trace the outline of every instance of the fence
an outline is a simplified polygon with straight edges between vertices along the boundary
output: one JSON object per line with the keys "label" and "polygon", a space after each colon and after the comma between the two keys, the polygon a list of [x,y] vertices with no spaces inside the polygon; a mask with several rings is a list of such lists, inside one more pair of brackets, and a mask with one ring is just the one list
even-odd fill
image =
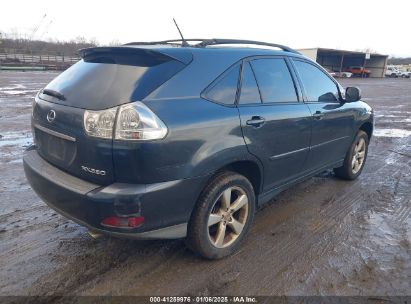
{"label": "fence", "polygon": [[43,55],[21,54],[17,53],[0,53],[0,67],[11,67],[32,66],[43,67],[46,69],[50,69],[63,70],[69,67],[81,59],[78,57],[67,56],[61,55],[51,55],[47,54]]}

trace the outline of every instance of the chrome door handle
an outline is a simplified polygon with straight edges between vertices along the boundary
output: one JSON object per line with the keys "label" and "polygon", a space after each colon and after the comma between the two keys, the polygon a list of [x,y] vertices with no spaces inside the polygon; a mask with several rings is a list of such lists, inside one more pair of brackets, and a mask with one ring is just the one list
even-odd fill
{"label": "chrome door handle", "polygon": [[324,115],[322,112],[318,111],[316,111],[313,115],[314,118],[318,120],[322,119],[322,118]]}
{"label": "chrome door handle", "polygon": [[246,124],[254,127],[260,127],[265,123],[265,119],[263,117],[259,116],[253,116],[251,119],[246,121]]}

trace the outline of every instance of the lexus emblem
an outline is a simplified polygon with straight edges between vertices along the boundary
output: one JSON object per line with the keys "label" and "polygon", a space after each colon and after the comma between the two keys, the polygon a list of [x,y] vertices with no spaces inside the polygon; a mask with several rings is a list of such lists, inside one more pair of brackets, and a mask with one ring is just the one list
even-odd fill
{"label": "lexus emblem", "polygon": [[50,110],[47,115],[47,121],[51,123],[54,121],[56,116],[56,112],[54,110]]}

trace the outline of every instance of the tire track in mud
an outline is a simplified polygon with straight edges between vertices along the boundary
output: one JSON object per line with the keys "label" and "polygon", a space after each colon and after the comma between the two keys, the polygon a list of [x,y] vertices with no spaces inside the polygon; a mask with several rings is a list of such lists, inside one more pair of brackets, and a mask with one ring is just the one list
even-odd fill
{"label": "tire track in mud", "polygon": [[65,251],[65,248],[73,248],[71,252],[66,252],[61,258],[68,259],[63,267],[61,267],[55,271],[39,278],[29,290],[29,294],[45,295],[53,289],[53,294],[82,294],[82,290],[87,290],[87,294],[93,294],[93,291],[100,295],[120,295],[122,289],[120,285],[114,290],[112,288],[112,277],[121,278],[122,281],[130,281],[129,287],[132,283],[150,273],[155,272],[157,268],[162,268],[167,262],[176,258],[185,247],[181,245],[181,241],[149,241],[135,242],[128,240],[123,240],[112,238],[106,238],[102,240],[95,240],[83,235],[78,236],[82,242],[74,241],[72,237],[65,240],[60,240],[59,251]]}
{"label": "tire track in mud", "polygon": [[411,200],[409,200],[404,204],[399,209],[398,208],[394,214],[396,217],[399,223],[405,223],[408,219],[411,213]]}
{"label": "tire track in mud", "polygon": [[[311,236],[305,237],[303,242],[298,238],[291,236],[285,240],[281,240],[275,246],[263,253],[262,260],[267,260],[273,254],[276,249],[280,251],[275,256],[276,260],[283,261],[276,265],[277,271],[280,277],[284,269],[288,267],[288,265],[302,256],[307,255],[307,251],[321,252],[320,256],[325,254],[333,248],[331,242],[327,242],[325,248],[318,248],[314,245],[322,242],[318,240],[326,238],[325,234],[331,230],[333,226],[340,224],[349,213],[353,212],[360,207],[359,205],[364,203],[362,200],[365,187],[372,191],[377,189],[369,189],[374,179],[375,173],[379,174],[383,178],[385,171],[392,169],[390,165],[386,164],[381,167],[371,176],[358,180],[352,185],[346,187],[343,191],[333,195],[326,205],[327,207],[321,210],[319,214],[322,214],[320,222],[314,225]],[[257,291],[260,295],[262,291],[271,290],[276,294],[285,288],[284,284],[278,285],[273,291],[271,283],[265,284],[263,283]],[[347,227],[337,234],[330,232],[334,243],[345,237],[349,229]],[[250,278],[257,276],[261,276],[261,268],[260,270],[250,273]],[[250,243],[242,251],[248,250],[256,244]],[[396,168],[396,173],[401,171],[404,167]]]}
{"label": "tire track in mud", "polygon": [[[55,212],[45,205],[36,205],[31,208],[17,209],[1,216],[0,217],[0,239],[7,239],[9,235],[14,235],[21,234],[24,230],[29,232],[34,231],[39,227],[47,226],[48,227],[57,227],[63,220],[68,223],[68,219],[62,219],[57,222],[50,221],[54,216],[57,220],[59,218]],[[0,253],[0,259],[2,255],[8,255],[3,243],[3,247]]]}
{"label": "tire track in mud", "polygon": [[[161,260],[155,265],[151,265],[148,269],[150,271],[145,271],[141,272],[141,270],[136,271],[134,277],[141,277],[147,275],[144,279],[144,281],[148,281],[148,277],[153,277],[154,284],[147,284],[153,286],[158,281],[158,277],[156,274],[169,271],[170,273],[169,269],[174,267],[173,261],[177,259],[184,259],[185,255],[189,255],[189,259],[194,259],[194,262],[198,264],[199,260],[185,249],[185,247],[180,245],[176,250],[175,254],[169,257],[165,257]],[[216,271],[219,267],[220,263],[224,263],[224,261],[218,261],[214,264],[212,266],[208,265],[207,271],[212,272]],[[112,276],[120,270],[118,269],[113,269],[109,272],[111,277]],[[99,276],[101,280],[102,273],[95,273],[95,280]],[[129,268],[137,268],[139,265],[133,265]],[[175,272],[179,272],[179,269],[175,269]],[[127,274],[125,279],[123,274],[123,279],[127,280]],[[81,292],[82,288],[76,292]],[[131,292],[126,290],[125,292],[127,293]],[[91,281],[90,285],[92,286],[93,284]],[[226,273],[228,273],[232,270],[230,270]],[[182,255],[182,250],[184,252]],[[130,284],[131,286],[134,284]],[[239,253],[235,254],[238,255]]]}
{"label": "tire track in mud", "polygon": [[34,213],[38,211],[42,211],[42,210],[46,211],[50,210],[50,208],[43,204],[39,204],[26,209],[17,209],[13,211],[0,215],[0,224],[8,222],[15,219],[12,218],[24,216],[25,214],[29,214]]}
{"label": "tire track in mud", "polygon": [[[247,241],[238,253],[230,258],[232,264],[241,263],[244,259],[244,255],[249,255],[258,248],[262,255],[258,257],[258,260],[270,260],[268,257],[275,253],[275,255],[275,259],[284,263],[274,265],[278,272],[285,268],[297,257],[302,255],[312,243],[317,242],[321,235],[314,235],[304,241],[308,246],[301,246],[301,238],[293,234],[288,235],[285,239],[281,237],[281,226],[275,225],[275,230],[280,236],[279,242],[274,243],[274,247],[270,247],[270,243],[265,240],[266,236],[259,236],[253,241]],[[232,266],[227,266],[223,261],[218,261],[213,263],[212,267],[206,268],[209,275],[213,277],[213,284],[212,292],[222,293],[224,290],[214,287],[217,286],[224,286],[224,289],[229,290],[230,284],[236,284],[227,280],[226,276],[220,274],[230,273]],[[196,280],[196,286],[191,286],[200,294],[209,294],[209,277],[204,279],[204,283],[200,284],[199,280]],[[248,273],[246,281],[250,281],[251,278],[261,276],[261,269],[253,267],[255,272],[251,269],[246,270],[242,269],[242,272]],[[266,225],[254,225],[248,239],[260,234],[259,230],[268,231]],[[269,212],[271,208],[275,209],[275,205],[264,209],[262,217],[270,216]],[[152,283],[156,279],[144,278]],[[268,246],[270,248],[265,248],[260,244],[261,242]],[[335,224],[335,218],[330,223]],[[325,226],[324,232],[329,229]],[[274,253],[277,249],[280,252]],[[293,257],[290,259],[290,252]],[[288,213],[290,211],[287,204]],[[294,204],[295,209],[299,209]],[[271,234],[267,231],[265,234]],[[257,262],[253,261],[251,265]],[[166,293],[171,291],[170,288]],[[327,243],[328,247],[331,244]],[[352,205],[356,200],[354,199]],[[257,215],[260,216],[261,212]],[[202,284],[203,288],[200,287]]]}
{"label": "tire track in mud", "polygon": [[[311,235],[302,242],[294,242],[284,249],[286,250],[277,257],[284,262],[287,255],[291,263],[300,257],[307,254],[313,257],[312,262],[316,257],[315,253],[311,255],[306,251],[321,252],[320,256],[324,255],[333,248],[330,242],[326,243],[326,248],[317,248],[316,244],[322,244],[318,241],[322,238],[326,238],[326,235],[332,236],[334,244],[339,242],[352,230],[345,227],[336,234],[330,231],[335,225],[340,225],[349,214],[359,208],[361,204],[366,204],[368,203],[360,200],[364,197],[364,186],[369,191],[376,191],[378,188],[378,183],[376,189],[369,189],[376,185],[373,184],[375,173],[385,179],[385,174],[392,169],[387,163],[371,175],[357,181],[352,185],[344,190],[345,194],[340,192],[332,196],[330,200],[326,203],[326,208],[321,210],[319,214],[322,214],[320,222],[314,225]],[[272,294],[278,294],[287,287],[284,280],[279,279],[279,284],[273,289],[272,283],[262,284],[257,293],[263,292],[265,290],[272,290]],[[280,269],[279,274],[281,274],[290,263],[282,263],[278,265]],[[396,168],[394,175],[404,170],[403,166]],[[296,250],[297,243],[301,250]]]}
{"label": "tire track in mud", "polygon": [[[370,181],[375,179],[375,171],[350,184],[333,196],[317,206],[312,212],[321,214],[320,222],[311,227],[310,233],[301,233],[309,227],[296,226],[297,229],[285,235],[282,225],[274,222],[272,232],[266,223],[271,217],[277,218],[275,213],[278,208],[286,208],[288,212],[295,212],[296,216],[305,211],[300,205],[294,203],[290,205],[284,201],[290,200],[295,201],[301,194],[295,195],[290,192],[276,199],[277,204],[271,204],[258,213],[257,217],[265,218],[262,224],[254,225],[247,240],[241,250],[227,260],[217,261],[211,264],[195,261],[196,265],[191,265],[189,272],[179,269],[182,260],[182,264],[187,262],[183,254],[176,252],[173,257],[168,257],[160,261],[153,269],[143,272],[138,271],[136,275],[145,282],[136,281],[124,289],[124,293],[145,294],[162,290],[163,294],[180,294],[191,293],[195,294],[230,293],[237,291],[246,292],[239,287],[248,281],[250,294],[263,294],[269,291],[269,294],[277,294],[286,289],[286,280],[281,280],[282,273],[294,262],[308,256],[313,260],[318,256],[323,256],[328,254],[340,240],[346,238],[350,228],[346,224],[335,234],[332,227],[340,224],[346,216],[357,209],[359,204],[363,204],[364,197],[361,193],[368,187],[369,192]],[[178,284],[168,283],[167,287],[160,282],[169,282],[176,279],[174,274],[179,273],[179,278],[192,272],[201,273],[194,281],[185,282],[184,287]],[[271,277],[277,285],[274,289],[271,282],[266,283],[253,280],[253,278]],[[319,187],[333,181],[326,178],[319,182],[312,181],[306,184],[310,188],[312,183],[317,183]],[[386,163],[377,170],[380,176],[388,169],[393,169]],[[249,263],[237,269],[231,265],[244,263],[248,259]],[[305,188],[301,186],[297,186],[299,193],[304,192]],[[117,272],[113,269],[107,271],[107,276]],[[254,267],[264,262],[265,268]],[[252,255],[259,251],[258,258]],[[324,244],[324,240],[332,240],[333,244],[329,241]],[[273,239],[272,233],[279,235]],[[122,281],[130,282],[131,278]],[[307,217],[315,217],[312,213]],[[129,265],[134,268],[138,265]],[[285,221],[291,221],[287,217]],[[400,167],[396,172],[401,171]]]}
{"label": "tire track in mud", "polygon": [[404,168],[403,173],[393,177],[397,180],[396,181],[394,191],[394,202],[396,202],[395,210],[393,214],[393,218],[390,222],[397,222],[398,224],[405,223],[408,219],[411,213],[411,167],[410,169],[411,160],[406,152],[400,151],[393,151],[396,153],[406,161],[403,162],[403,166],[409,169]]}
{"label": "tire track in mud", "polygon": [[[133,246],[122,251],[128,256],[124,261],[118,248],[109,257],[109,265],[101,267],[107,253],[114,246],[108,246],[101,255],[75,258],[63,268],[58,270],[60,274],[48,274],[57,284],[50,284],[49,279],[41,278],[33,286],[32,293],[47,293],[51,286],[57,292],[73,294],[95,292],[99,294],[106,293],[110,289],[107,285],[111,277],[121,277],[122,287],[117,287],[116,292],[127,294],[206,294],[218,293],[227,294],[235,292],[254,294],[278,294],[287,289],[288,280],[281,276],[293,263],[297,263],[301,260],[312,262],[322,256],[326,256],[340,240],[346,238],[349,230],[346,225],[339,229],[338,234],[334,234],[333,227],[340,225],[346,216],[356,210],[363,201],[364,197],[361,193],[365,191],[370,192],[378,189],[370,189],[370,181],[375,180],[377,174],[382,181],[387,170],[392,170],[392,165],[385,164],[376,171],[365,175],[353,183],[347,184],[335,194],[321,201],[316,201],[317,196],[324,197],[329,183],[344,183],[328,178],[315,178],[279,195],[276,199],[255,216],[261,220],[256,222],[242,248],[233,256],[224,260],[210,263],[199,260],[191,256],[181,244],[177,245],[166,254],[158,253],[165,245],[157,244],[150,260],[146,256],[133,253]],[[305,211],[298,202],[314,183],[319,193],[309,193],[304,204],[314,204],[314,208],[305,217],[316,218],[315,214],[320,215],[319,221],[313,224],[309,220],[307,226],[295,224],[293,218],[299,218]],[[72,271],[73,264],[81,261],[82,265],[92,263],[92,267],[86,267],[87,272],[84,278],[73,279],[63,283]],[[199,273],[195,281],[183,279],[184,275],[188,277],[194,273]],[[285,223],[289,226],[294,224],[296,228],[287,231],[281,223]],[[134,270],[134,274],[124,274],[126,267]],[[288,217],[282,218],[276,212],[285,212]],[[240,287],[247,283],[249,287],[246,292]],[[271,278],[268,282],[253,278]],[[189,263],[188,270],[180,269]],[[79,269],[76,277],[85,272]],[[182,281],[173,283],[177,276]],[[386,184],[374,183],[380,188]],[[244,264],[238,268],[232,264]],[[89,248],[83,248],[85,252],[90,252]],[[399,185],[397,193],[403,188]],[[254,266],[263,264],[265,267]],[[401,172],[400,167],[395,172]],[[257,250],[259,256],[254,256]],[[118,246],[123,246],[121,241]],[[272,282],[277,282],[275,287]]]}

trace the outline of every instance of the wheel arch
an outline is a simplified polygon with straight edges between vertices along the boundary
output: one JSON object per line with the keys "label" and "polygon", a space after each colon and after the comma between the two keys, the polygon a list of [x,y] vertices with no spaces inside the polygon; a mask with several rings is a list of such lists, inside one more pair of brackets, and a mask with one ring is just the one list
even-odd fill
{"label": "wheel arch", "polygon": [[218,171],[232,171],[242,175],[246,177],[250,181],[253,186],[256,197],[261,193],[263,182],[263,178],[262,169],[256,162],[249,160],[245,160],[241,161],[236,161],[228,164]]}
{"label": "wheel arch", "polygon": [[365,132],[366,133],[367,133],[369,141],[371,139],[373,131],[373,124],[371,122],[367,121],[368,122],[364,122],[360,127],[359,130],[361,130]]}
{"label": "wheel arch", "polygon": [[229,171],[240,174],[246,177],[251,183],[254,189],[256,197],[262,192],[263,180],[263,169],[262,165],[255,160],[245,159],[243,160],[238,160],[226,163],[227,164],[222,165],[210,175],[207,182],[205,183],[205,187],[214,180],[215,177],[225,171]]}

